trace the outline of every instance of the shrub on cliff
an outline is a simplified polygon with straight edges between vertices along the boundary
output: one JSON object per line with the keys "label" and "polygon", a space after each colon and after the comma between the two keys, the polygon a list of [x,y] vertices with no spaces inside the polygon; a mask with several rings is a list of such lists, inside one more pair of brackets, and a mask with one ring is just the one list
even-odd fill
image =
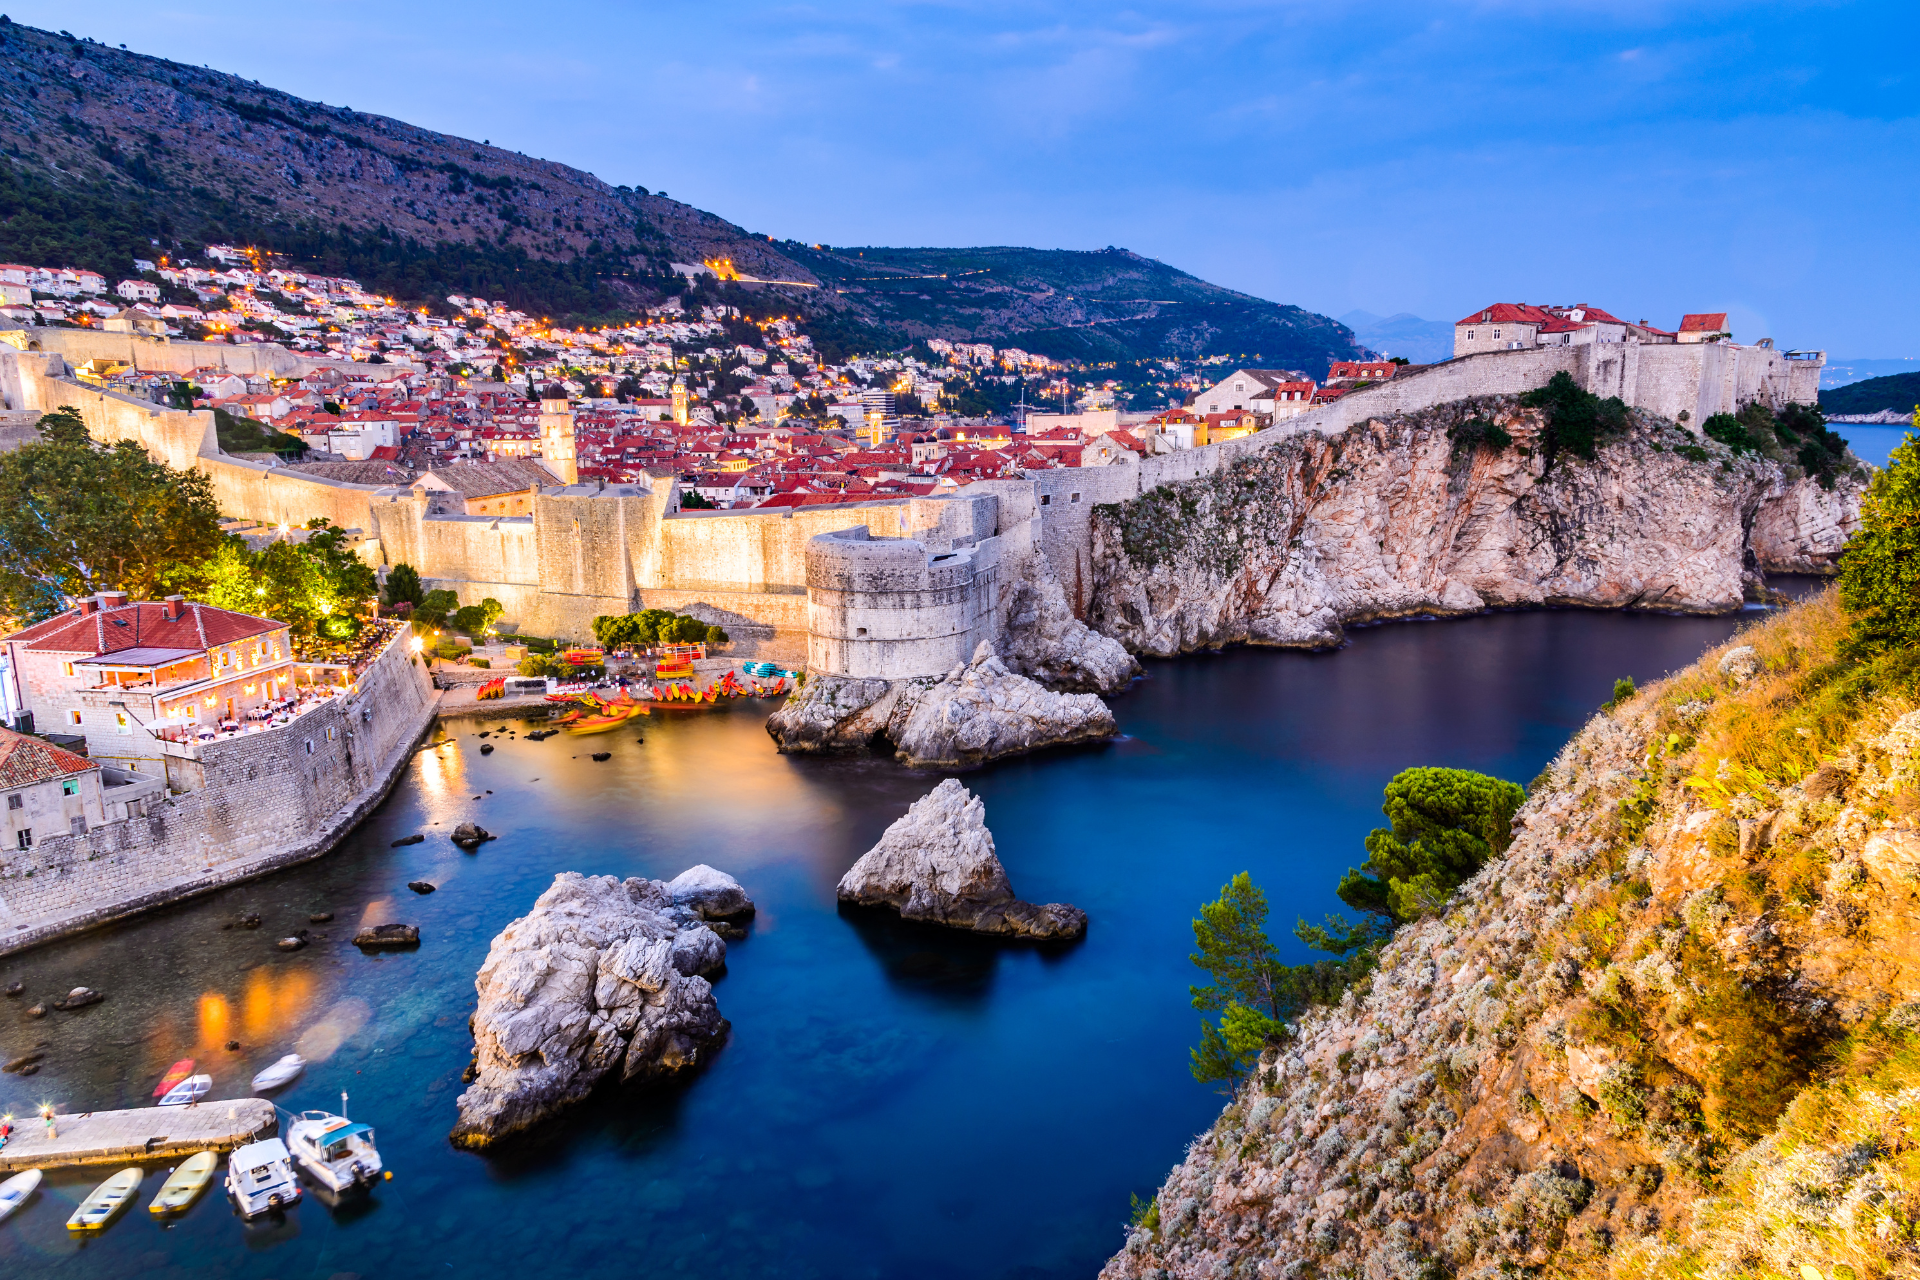
{"label": "shrub on cliff", "polygon": [[1920,443],[1911,433],[1891,455],[1888,467],[1876,474],[1862,502],[1860,527],[1847,542],[1840,560],[1840,593],[1843,604],[1853,617],[1849,648],[1857,656],[1920,642]]}
{"label": "shrub on cliff", "polygon": [[1510,782],[1466,770],[1426,767],[1404,770],[1387,785],[1383,809],[1393,825],[1373,831],[1365,841],[1369,857],[1361,869],[1349,869],[1336,890],[1343,901],[1358,910],[1401,924],[1437,910],[1455,889],[1492,858],[1504,852],[1511,839],[1510,821],[1525,797],[1524,789]]}
{"label": "shrub on cliff", "polygon": [[1545,386],[1528,393],[1520,400],[1524,406],[1544,409],[1547,421],[1544,444],[1549,469],[1559,452],[1567,451],[1589,461],[1594,458],[1597,445],[1607,437],[1624,433],[1628,425],[1628,408],[1619,397],[1602,398],[1580,388],[1566,371],[1555,373]]}

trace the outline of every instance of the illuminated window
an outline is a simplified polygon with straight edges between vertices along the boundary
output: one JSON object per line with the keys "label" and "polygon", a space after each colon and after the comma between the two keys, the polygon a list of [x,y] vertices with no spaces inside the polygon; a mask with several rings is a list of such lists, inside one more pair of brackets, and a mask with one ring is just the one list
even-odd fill
{"label": "illuminated window", "polygon": [[69,711],[69,721],[71,725],[78,726],[83,723],[82,712],[78,710]]}
{"label": "illuminated window", "polygon": [[128,716],[124,713],[115,713],[116,732],[123,735],[129,735],[131,731],[131,725]]}
{"label": "illuminated window", "polygon": [[68,661],[63,664],[63,674],[67,676],[74,676],[76,673],[76,668],[74,662]]}

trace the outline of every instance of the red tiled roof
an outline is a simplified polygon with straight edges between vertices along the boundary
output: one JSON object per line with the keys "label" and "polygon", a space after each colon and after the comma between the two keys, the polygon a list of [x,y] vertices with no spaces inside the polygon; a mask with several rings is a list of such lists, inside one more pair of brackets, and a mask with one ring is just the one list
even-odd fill
{"label": "red tiled roof", "polygon": [[84,654],[92,657],[140,647],[204,650],[283,628],[286,623],[197,603],[186,603],[179,618],[163,618],[164,602],[144,601],[83,615],[78,608],[5,637],[7,641],[35,651]]}
{"label": "red tiled roof", "polygon": [[1727,327],[1727,313],[1691,313],[1683,316],[1679,332],[1690,333],[1711,333],[1725,331]]}
{"label": "red tiled roof", "polygon": [[1487,323],[1521,323],[1544,324],[1553,318],[1540,307],[1530,304],[1494,303],[1456,322],[1457,326]]}
{"label": "red tiled roof", "polygon": [[96,762],[53,745],[43,740],[0,728],[0,788],[10,789],[70,776],[99,768]]}

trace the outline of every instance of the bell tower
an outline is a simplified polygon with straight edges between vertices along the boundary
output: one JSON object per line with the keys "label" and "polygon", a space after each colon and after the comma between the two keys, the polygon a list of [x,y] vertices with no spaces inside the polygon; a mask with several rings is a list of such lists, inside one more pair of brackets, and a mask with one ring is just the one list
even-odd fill
{"label": "bell tower", "polygon": [[577,456],[573,416],[566,392],[559,385],[549,384],[540,393],[540,413],[538,419],[542,456],[547,469],[565,484],[573,484],[578,482]]}

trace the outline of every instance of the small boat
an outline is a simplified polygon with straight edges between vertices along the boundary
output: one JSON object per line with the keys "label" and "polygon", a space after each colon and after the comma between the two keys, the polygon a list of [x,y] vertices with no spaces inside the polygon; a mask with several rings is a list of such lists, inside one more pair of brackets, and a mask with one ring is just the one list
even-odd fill
{"label": "small boat", "polygon": [[156,1099],[163,1096],[173,1087],[193,1074],[195,1062],[192,1058],[177,1061],[161,1079],[154,1091],[153,1095]]}
{"label": "small boat", "polygon": [[188,1077],[172,1087],[160,1100],[157,1105],[162,1107],[187,1105],[196,1102],[210,1090],[212,1082],[210,1075],[201,1074]]}
{"label": "small boat", "polygon": [[249,1219],[295,1204],[302,1196],[294,1174],[287,1145],[275,1137],[236,1149],[230,1156],[225,1186],[243,1218]]}
{"label": "small boat", "polygon": [[104,1229],[133,1200],[142,1178],[142,1171],[136,1167],[127,1167],[116,1173],[98,1186],[80,1204],[68,1220],[67,1225],[70,1230],[95,1231]]}
{"label": "small boat", "polygon": [[0,1182],[0,1221],[3,1221],[24,1204],[38,1188],[42,1180],[42,1172],[37,1169],[30,1169]]}
{"label": "small boat", "polygon": [[252,1081],[252,1087],[257,1093],[282,1087],[300,1074],[307,1063],[299,1054],[288,1054],[255,1076]]}
{"label": "small boat", "polygon": [[149,1212],[157,1216],[183,1211],[192,1204],[212,1180],[219,1160],[213,1151],[202,1151],[190,1157],[173,1170],[149,1205]]}
{"label": "small boat", "polygon": [[288,1126],[288,1139],[295,1158],[310,1178],[335,1193],[370,1185],[379,1179],[383,1166],[371,1126],[323,1111],[304,1111]]}

